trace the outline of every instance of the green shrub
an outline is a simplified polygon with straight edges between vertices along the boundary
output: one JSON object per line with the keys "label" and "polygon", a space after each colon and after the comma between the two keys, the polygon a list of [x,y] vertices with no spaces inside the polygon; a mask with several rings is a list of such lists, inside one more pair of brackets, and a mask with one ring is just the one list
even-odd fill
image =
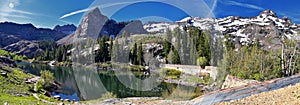
{"label": "green shrub", "polygon": [[51,84],[54,79],[53,73],[49,72],[51,71],[44,70],[40,72],[41,76],[42,79],[43,77],[44,81],[44,85],[42,86],[47,87],[51,86]]}
{"label": "green shrub", "polygon": [[130,68],[129,69],[132,71],[142,71],[143,67],[138,65],[132,65],[128,67]]}
{"label": "green shrub", "polygon": [[23,61],[21,60],[28,58],[25,56],[21,56],[14,54],[16,53],[11,53],[7,51],[0,49],[0,56],[2,56],[9,57],[9,58],[14,60],[17,61]]}
{"label": "green shrub", "polygon": [[250,78],[256,80],[260,81],[262,77],[260,73],[257,73],[252,75],[251,74]]}
{"label": "green shrub", "polygon": [[46,83],[42,80],[39,80],[36,85],[36,90],[35,88],[36,92],[40,93],[44,93],[46,91],[43,89],[43,85]]}
{"label": "green shrub", "polygon": [[206,77],[205,75],[203,79],[205,83],[209,83],[210,82],[212,78],[208,75]]}
{"label": "green shrub", "polygon": [[239,72],[235,75],[240,78],[245,79],[246,77],[244,73]]}
{"label": "green shrub", "polygon": [[164,68],[166,69],[162,69],[161,72],[163,75],[170,76],[180,76],[181,75],[181,71],[174,69]]}
{"label": "green shrub", "polygon": [[4,50],[1,50],[0,48],[0,55],[3,56],[9,57],[10,56],[9,52],[8,52]]}
{"label": "green shrub", "polygon": [[118,97],[111,92],[108,92],[104,94],[101,96],[101,99],[106,99],[114,98]]}
{"label": "green shrub", "polygon": [[196,62],[198,66],[204,67],[205,66],[208,64],[208,61],[206,57],[200,57],[196,60],[198,61]]}

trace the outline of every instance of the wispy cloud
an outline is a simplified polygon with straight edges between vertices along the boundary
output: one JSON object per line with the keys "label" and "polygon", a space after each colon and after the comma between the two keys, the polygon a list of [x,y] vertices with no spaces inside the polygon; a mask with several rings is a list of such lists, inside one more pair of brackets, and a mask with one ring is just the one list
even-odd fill
{"label": "wispy cloud", "polygon": [[71,12],[60,17],[60,19],[63,19],[68,17],[71,16],[81,13],[88,12],[88,11],[97,7],[100,8],[106,8],[119,5],[131,4],[136,3],[150,1],[160,1],[158,0],[141,0],[139,1],[135,1],[121,2],[110,3],[96,6],[87,8],[85,9],[78,10],[73,12]]}
{"label": "wispy cloud", "polygon": [[64,15],[59,18],[61,19],[66,18],[77,14],[86,12],[90,10],[91,9],[93,8],[85,8],[87,9],[78,10]]}
{"label": "wispy cloud", "polygon": [[27,16],[21,15],[17,15],[6,13],[0,13],[1,16],[6,17],[20,18],[24,18],[29,19],[29,17]]}
{"label": "wispy cloud", "polygon": [[233,5],[242,7],[254,9],[259,10],[264,10],[264,8],[256,5],[244,3],[234,1],[228,0],[221,0],[221,2],[229,5]]}
{"label": "wispy cloud", "polygon": [[0,21],[11,21],[8,19],[12,17],[15,18],[24,18],[22,19],[26,18],[26,19],[30,18],[30,15],[35,15],[35,14],[30,12],[17,9],[15,8],[20,5],[20,1],[18,0],[5,0],[0,2],[1,3],[0,6]]}
{"label": "wispy cloud", "polygon": [[208,16],[213,15],[215,10],[217,6],[217,0],[214,0],[212,5],[211,8],[210,12],[209,12]]}

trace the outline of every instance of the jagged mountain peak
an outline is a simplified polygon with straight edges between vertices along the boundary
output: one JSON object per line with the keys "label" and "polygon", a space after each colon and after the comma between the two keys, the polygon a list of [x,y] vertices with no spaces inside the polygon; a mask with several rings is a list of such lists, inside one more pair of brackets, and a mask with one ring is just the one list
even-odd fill
{"label": "jagged mountain peak", "polygon": [[100,32],[100,30],[109,19],[101,13],[99,8],[95,8],[91,10],[85,15],[80,24],[78,27],[78,28],[75,33],[75,37],[80,37],[85,38],[90,37],[94,39],[96,39],[98,36]]}
{"label": "jagged mountain peak", "polygon": [[277,17],[276,13],[274,11],[270,10],[265,10],[261,12],[260,16],[266,15],[264,16],[270,16]]}
{"label": "jagged mountain peak", "polygon": [[93,9],[92,9],[85,15],[86,17],[93,16],[102,16],[103,18],[103,16],[106,17],[106,16],[103,15],[98,7],[97,7]]}
{"label": "jagged mountain peak", "polygon": [[74,33],[58,41],[58,44],[69,44],[83,40],[88,39],[86,38],[96,39],[104,35],[113,35],[113,36],[117,35],[122,31],[128,32],[130,34],[141,34],[146,33],[148,32],[144,29],[141,21],[120,22],[118,22],[114,21],[116,20],[110,19],[106,16],[102,14],[99,8],[95,8],[91,10],[83,17],[81,22],[78,27]]}
{"label": "jagged mountain peak", "polygon": [[193,26],[197,27],[202,30],[207,30],[212,31],[216,34],[220,35],[229,34],[234,38],[237,43],[246,44],[251,44],[254,40],[254,39],[258,37],[262,40],[269,38],[273,40],[272,44],[266,42],[265,45],[273,45],[276,42],[280,42],[278,37],[284,36],[286,38],[292,38],[297,37],[298,33],[300,30],[300,26],[294,23],[287,17],[279,18],[277,17],[276,13],[270,10],[266,10],[255,16],[251,17],[231,16],[226,17],[222,18],[209,18],[191,17],[187,17],[181,20],[174,23],[166,23],[160,22],[162,23],[145,24],[144,27],[148,32],[155,33],[162,33],[166,32],[167,27],[172,30],[177,27],[181,27],[182,30],[184,26]]}
{"label": "jagged mountain peak", "polygon": [[89,13],[93,13],[96,12],[101,13],[100,9],[98,7],[94,7],[96,8],[90,10]]}

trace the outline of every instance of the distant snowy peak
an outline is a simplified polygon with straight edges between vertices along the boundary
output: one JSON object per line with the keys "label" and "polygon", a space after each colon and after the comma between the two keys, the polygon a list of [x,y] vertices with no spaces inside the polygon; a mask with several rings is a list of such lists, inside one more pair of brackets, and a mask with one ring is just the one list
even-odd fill
{"label": "distant snowy peak", "polygon": [[143,26],[146,31],[150,33],[165,33],[168,28],[171,29],[175,29],[173,28],[179,27],[179,25],[175,23],[163,22],[153,22],[145,24]]}
{"label": "distant snowy peak", "polygon": [[181,20],[176,22],[187,22],[193,20],[193,17],[187,17]]}
{"label": "distant snowy peak", "polygon": [[164,31],[168,28],[172,30],[176,27],[181,26],[179,27],[188,26],[193,26],[198,27],[203,30],[208,30],[216,32],[216,34],[229,34],[235,37],[238,37],[240,42],[243,43],[248,43],[252,41],[254,35],[262,35],[263,32],[265,36],[272,33],[272,34],[283,35],[287,38],[290,38],[298,34],[299,29],[299,25],[293,23],[290,19],[286,17],[280,18],[276,15],[276,13],[270,10],[267,10],[263,11],[257,16],[245,18],[238,16],[230,16],[223,18],[209,18],[191,17],[187,17],[179,21],[172,23],[165,23],[161,22],[161,23],[158,22],[149,24],[145,24],[144,27],[148,32],[155,33],[163,33],[167,31]]}

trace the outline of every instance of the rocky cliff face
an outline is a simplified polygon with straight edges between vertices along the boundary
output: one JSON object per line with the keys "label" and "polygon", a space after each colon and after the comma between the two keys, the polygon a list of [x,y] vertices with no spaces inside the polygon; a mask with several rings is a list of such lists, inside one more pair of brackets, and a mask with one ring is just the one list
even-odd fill
{"label": "rocky cliff face", "polygon": [[104,26],[108,19],[106,16],[102,15],[99,9],[97,8],[94,9],[90,11],[89,12],[89,13],[84,16],[76,31],[72,34],[58,41],[58,44],[69,44],[78,41],[86,39],[89,37],[95,39],[97,38],[100,32],[100,28],[101,30],[103,26]]}
{"label": "rocky cliff face", "polygon": [[131,35],[134,34],[144,34],[148,32],[143,28],[143,25],[141,21],[137,20],[136,20],[134,21],[133,21],[126,25],[120,32],[121,33],[125,32],[131,34]]}
{"label": "rocky cliff face", "polygon": [[21,39],[13,35],[11,35],[3,33],[0,32],[0,48],[2,48],[9,45],[17,42],[21,40]]}
{"label": "rocky cliff face", "polygon": [[117,22],[105,16],[100,12],[99,8],[95,8],[87,13],[83,18],[80,24],[75,32],[69,36],[65,37],[57,42],[59,43],[57,44],[68,44],[79,41],[87,39],[89,37],[95,39],[104,35],[109,35],[107,36],[113,35],[117,35],[121,33],[121,30],[132,34],[143,34],[148,32],[144,30],[143,27],[142,23],[140,21],[122,22]]}
{"label": "rocky cliff face", "polygon": [[96,9],[91,10],[88,14],[84,16],[79,26],[78,25],[78,29],[75,32],[75,37],[78,38],[85,38],[89,37],[93,38],[97,38],[99,33],[100,33],[100,28],[101,30],[107,21],[108,19],[109,18],[101,14],[100,10],[98,8],[94,8]]}
{"label": "rocky cliff face", "polygon": [[0,23],[0,48],[2,48],[10,52],[14,52],[19,55],[25,55],[30,58],[31,58],[36,54],[40,54],[43,52],[39,47],[37,42],[40,40],[54,40],[54,41],[62,38],[68,35],[65,32],[76,29],[76,27],[71,25],[61,26],[57,26],[54,30],[50,29],[41,28],[37,28],[31,24],[20,24],[8,22],[3,22],[5,23]]}
{"label": "rocky cliff face", "polygon": [[18,42],[17,42],[3,48],[5,50],[9,52],[13,52],[17,54],[18,55],[25,55],[30,58],[34,57],[34,55],[38,55],[43,53],[43,50],[39,48],[38,42],[36,41],[27,41],[23,40]]}

